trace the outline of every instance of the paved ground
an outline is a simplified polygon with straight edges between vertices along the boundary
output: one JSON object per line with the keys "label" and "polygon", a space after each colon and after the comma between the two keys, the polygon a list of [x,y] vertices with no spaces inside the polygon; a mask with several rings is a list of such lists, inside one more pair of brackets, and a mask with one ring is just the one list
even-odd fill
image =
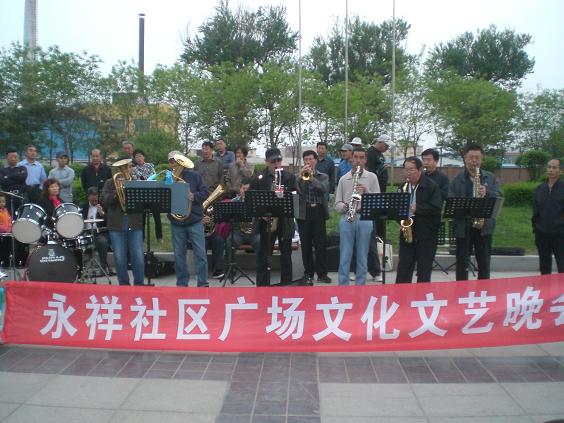
{"label": "paved ground", "polygon": [[[380,422],[392,423],[541,422],[564,421],[564,343],[498,348],[374,353],[264,354],[225,354],[134,352],[5,346],[0,348],[0,422],[153,422],[314,423],[357,423]],[[174,286],[174,278],[169,276],[155,280],[157,286]],[[433,280],[451,280],[453,276],[434,271]],[[524,276],[528,273],[494,273],[492,277]],[[251,286],[249,282],[239,281],[235,286]],[[396,278],[393,272],[388,275],[388,281]]]}

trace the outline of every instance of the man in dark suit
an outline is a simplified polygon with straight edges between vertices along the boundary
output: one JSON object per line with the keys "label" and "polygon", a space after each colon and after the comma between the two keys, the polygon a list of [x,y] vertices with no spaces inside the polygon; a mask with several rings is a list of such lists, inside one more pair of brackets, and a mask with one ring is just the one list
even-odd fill
{"label": "man in dark suit", "polygon": [[[331,283],[331,279],[327,274],[326,251],[326,221],[329,217],[328,202],[329,181],[327,175],[316,170],[317,158],[317,153],[311,149],[303,152],[304,167],[298,180],[298,189],[300,206],[297,220],[300,237],[302,258],[304,267],[304,280],[306,285],[313,285],[313,276],[316,271],[319,282]],[[313,253],[315,247],[315,260]]]}
{"label": "man in dark suit", "polygon": [[101,229],[106,227],[106,214],[103,208],[99,202],[99,193],[97,187],[90,187],[87,191],[87,202],[81,205],[82,215],[84,220],[104,219],[102,222],[85,223],[84,228],[87,234],[93,231],[95,232],[95,247],[100,259],[100,266],[110,275],[116,274],[108,267],[107,258],[109,247],[109,240],[106,232],[101,232]]}
{"label": "man in dark suit", "polygon": [[[264,219],[260,219],[258,227],[260,238],[259,263],[257,270],[257,286],[270,286],[270,269],[268,269],[268,257],[272,255],[273,247],[277,237],[279,241],[279,247],[281,255],[281,278],[280,283],[283,285],[292,283],[292,263],[291,259],[292,249],[291,245],[295,227],[293,218],[278,218],[276,228],[271,234],[267,234],[267,221]],[[276,178],[276,173],[280,174],[280,186],[283,191],[291,192],[296,190],[296,179],[294,175],[287,171],[282,169],[282,156],[279,148],[271,148],[266,151],[266,169],[256,175],[251,182],[250,190],[272,191]],[[270,246],[267,242],[270,235]]]}
{"label": "man in dark suit", "polygon": [[425,175],[432,180],[438,185],[440,189],[443,202],[447,200],[448,194],[449,180],[447,176],[442,172],[437,169],[439,158],[439,152],[432,148],[430,148],[423,151],[421,155],[421,159],[425,170]]}
{"label": "man in dark suit", "polygon": [[422,163],[418,157],[410,157],[405,160],[403,165],[407,182],[400,188],[400,192],[410,193],[410,208],[409,212],[412,223],[410,227],[411,239],[409,240],[404,233],[400,231],[399,256],[399,261],[397,270],[396,283],[411,283],[416,264],[417,266],[417,282],[430,282],[438,235],[438,230],[441,219],[442,200],[440,190],[437,184],[423,174]]}

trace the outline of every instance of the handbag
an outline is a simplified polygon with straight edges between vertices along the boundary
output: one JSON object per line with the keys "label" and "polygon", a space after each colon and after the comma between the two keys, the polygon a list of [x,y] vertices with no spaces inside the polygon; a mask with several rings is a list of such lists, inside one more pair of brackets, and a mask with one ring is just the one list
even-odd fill
{"label": "handbag", "polygon": [[[377,243],[377,247],[378,257],[380,261],[381,268],[388,272],[393,270],[393,257],[392,244],[386,241],[385,248],[383,240],[379,237],[376,238]],[[385,268],[383,262],[384,252],[386,259]]]}

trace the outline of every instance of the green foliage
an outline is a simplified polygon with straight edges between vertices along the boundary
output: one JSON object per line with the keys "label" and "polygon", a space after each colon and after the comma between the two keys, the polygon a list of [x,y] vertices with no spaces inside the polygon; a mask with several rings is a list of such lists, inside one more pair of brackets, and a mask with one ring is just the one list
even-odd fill
{"label": "green foliage", "polygon": [[85,192],[83,190],[80,178],[77,175],[73,181],[72,187],[73,197],[73,202],[78,205],[85,203],[87,201]]}
{"label": "green foliage", "polygon": [[446,43],[441,43],[433,48],[427,61],[428,70],[435,75],[447,70],[452,70],[462,77],[487,80],[505,87],[512,88],[519,86],[522,79],[534,69],[534,59],[528,57],[525,48],[531,41],[531,36],[527,34],[516,34],[514,30],[498,31],[494,24],[488,28],[478,31],[476,35],[466,32],[453,40]]}
{"label": "green foliage", "polygon": [[532,207],[533,201],[533,194],[534,190],[538,184],[531,182],[521,182],[517,183],[504,184],[502,187],[502,190],[504,198],[504,207]]}
{"label": "green foliage", "polygon": [[481,169],[491,172],[496,172],[494,171],[501,168],[501,161],[499,160],[495,157],[489,156],[485,156],[482,161]]}
{"label": "green foliage", "polygon": [[84,164],[78,163],[69,163],[69,165],[68,166],[74,170],[76,179],[77,178],[80,178],[81,173],[85,166]]}
{"label": "green foliage", "polygon": [[150,130],[150,131],[136,135],[134,139],[136,148],[139,148],[145,152],[146,156],[145,158],[146,162],[156,165],[162,163],[168,163],[168,152],[175,150],[181,150],[180,144],[173,133],[156,130]]}
{"label": "green foliage", "polygon": [[544,167],[550,158],[550,154],[544,151],[532,150],[524,153],[516,160],[516,164],[527,169],[529,173],[529,177],[531,181],[537,181],[542,175],[544,171]]}
{"label": "green foliage", "polygon": [[254,173],[252,174],[256,175],[261,172],[265,169],[267,168],[266,163],[258,163],[254,165]]}

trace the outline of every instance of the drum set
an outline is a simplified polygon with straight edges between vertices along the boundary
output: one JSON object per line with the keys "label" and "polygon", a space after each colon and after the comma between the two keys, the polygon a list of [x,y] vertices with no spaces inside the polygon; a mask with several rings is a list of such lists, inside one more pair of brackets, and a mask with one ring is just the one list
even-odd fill
{"label": "drum set", "polygon": [[[80,208],[72,203],[63,203],[56,207],[52,217],[48,216],[43,207],[33,203],[26,203],[19,208],[14,215],[11,234],[3,234],[12,236],[12,254],[9,259],[16,278],[14,253],[15,249],[14,240],[30,245],[30,253],[25,265],[24,278],[33,281],[66,282],[83,282],[92,281],[96,284],[96,277],[105,276],[111,285],[111,281],[107,272],[99,263],[95,257],[94,250],[96,237],[100,231],[93,224],[103,222],[103,219],[83,219]],[[84,224],[91,223],[91,229],[84,231]],[[51,218],[53,225],[48,224]]]}

